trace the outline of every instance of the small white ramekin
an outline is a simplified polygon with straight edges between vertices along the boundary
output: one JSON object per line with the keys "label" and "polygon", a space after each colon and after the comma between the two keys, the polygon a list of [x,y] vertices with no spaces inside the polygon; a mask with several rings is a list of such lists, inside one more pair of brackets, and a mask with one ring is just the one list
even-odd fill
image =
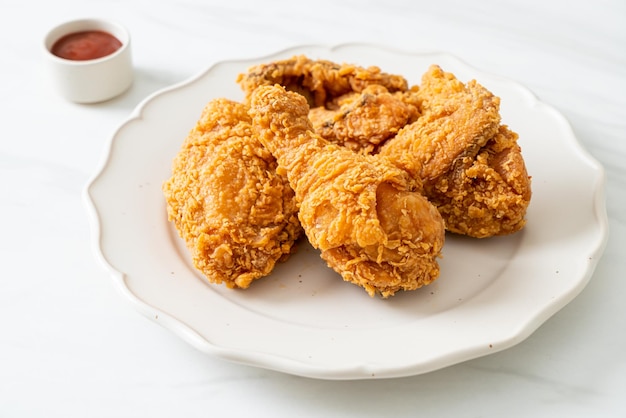
{"label": "small white ramekin", "polygon": [[[81,103],[93,103],[105,101],[121,94],[129,88],[133,80],[133,72],[130,45],[130,36],[128,31],[120,24],[106,20],[90,18],[70,21],[59,25],[49,31],[44,39],[44,59],[49,78],[61,95],[72,102]],[[118,50],[111,54],[104,57],[90,60],[78,61],[61,58],[51,53],[52,46],[62,37],[72,33],[92,30],[103,31],[115,36],[122,44]]]}

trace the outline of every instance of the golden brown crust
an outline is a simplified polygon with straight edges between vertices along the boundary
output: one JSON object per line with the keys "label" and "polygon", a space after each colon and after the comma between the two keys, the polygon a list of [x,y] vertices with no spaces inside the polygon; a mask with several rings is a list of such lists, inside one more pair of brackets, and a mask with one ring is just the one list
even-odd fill
{"label": "golden brown crust", "polygon": [[447,222],[447,226],[449,231],[479,238],[501,235],[507,235],[518,231],[526,225],[525,215],[531,198],[530,181],[517,139],[517,135],[505,126],[500,126],[498,133],[485,145],[473,159],[469,160],[463,169],[449,173],[425,188],[427,194]]}
{"label": "golden brown crust", "polygon": [[295,193],[300,206],[299,215],[300,221],[311,244],[321,250],[321,257],[346,280],[365,288],[370,295],[378,293],[387,298],[400,290],[412,290],[432,282],[439,276],[439,267],[436,260],[440,253],[444,239],[444,226],[440,214],[419,192],[419,182],[381,157],[354,153],[348,149],[328,142],[313,132],[308,116],[309,108],[304,98],[279,86],[258,87],[251,99],[251,114],[261,142],[277,158],[280,170],[284,170]]}
{"label": "golden brown crust", "polygon": [[213,283],[223,283],[232,288],[247,288],[252,281],[270,273],[276,262],[290,253],[293,244],[301,233],[294,195],[285,178],[276,173],[276,161],[261,145],[252,130],[246,106],[223,99],[217,99],[208,104],[196,126],[188,135],[173,163],[171,178],[164,183],[163,189],[167,202],[168,217],[174,224],[190,251],[194,265]]}
{"label": "golden brown crust", "polygon": [[380,154],[423,181],[424,193],[440,210],[449,231],[480,238],[513,233],[525,225],[524,217],[530,198],[530,182],[517,141],[517,135],[500,125],[499,98],[473,80],[464,85],[452,73],[447,73],[437,66],[432,66],[424,75],[418,93],[422,100],[422,114],[417,121],[404,127],[396,136],[381,147]]}
{"label": "golden brown crust", "polygon": [[383,86],[374,84],[367,87],[362,92],[353,92],[340,96],[324,107],[322,106],[310,109],[309,117],[316,132],[327,140],[344,146],[358,152],[371,154],[379,144],[396,135],[401,128],[417,119],[419,115],[419,108],[413,103],[415,99],[411,100],[410,95],[417,95],[413,91],[391,93]]}
{"label": "golden brown crust", "polygon": [[257,87],[278,84],[291,91],[295,91],[305,96],[311,107],[324,106],[335,98],[350,92],[361,92],[368,86],[374,84],[382,85],[391,92],[406,91],[408,87],[407,82],[402,76],[384,73],[377,67],[373,66],[365,68],[349,64],[339,64],[325,60],[314,60],[302,55],[291,58],[253,66],[244,74],[238,74],[237,81],[245,94],[246,102]]}
{"label": "golden brown crust", "polygon": [[412,290],[428,284],[439,276],[438,258],[444,242],[444,230],[480,238],[513,233],[523,228],[531,194],[530,181],[515,133],[500,122],[499,99],[474,80],[465,84],[435,65],[423,75],[421,85],[408,88],[404,77],[383,73],[378,67],[365,68],[299,56],[253,67],[237,79],[246,94],[244,104],[220,98],[209,102],[174,160],[171,178],[163,184],[169,217],[190,250],[194,265],[212,282],[235,288],[247,288],[251,282],[270,273],[277,262],[286,259],[303,230],[324,261],[346,280],[364,288],[371,295],[391,296],[401,290]]}

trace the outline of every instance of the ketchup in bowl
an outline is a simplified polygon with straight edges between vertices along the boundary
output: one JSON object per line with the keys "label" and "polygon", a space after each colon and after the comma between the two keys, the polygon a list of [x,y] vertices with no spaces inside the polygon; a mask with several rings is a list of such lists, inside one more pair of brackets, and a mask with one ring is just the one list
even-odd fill
{"label": "ketchup in bowl", "polygon": [[84,31],[71,33],[62,37],[54,43],[51,49],[52,54],[65,59],[79,61],[90,60],[104,57],[113,53],[123,45],[115,36],[103,31],[94,30],[92,31]]}

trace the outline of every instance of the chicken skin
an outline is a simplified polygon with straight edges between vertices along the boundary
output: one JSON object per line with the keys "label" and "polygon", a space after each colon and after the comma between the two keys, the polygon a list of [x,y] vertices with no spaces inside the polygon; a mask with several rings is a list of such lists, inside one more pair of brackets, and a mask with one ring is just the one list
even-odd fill
{"label": "chicken skin", "polygon": [[517,140],[517,135],[501,123],[498,98],[474,80],[464,84],[452,74],[445,72],[434,64],[424,75],[418,93],[421,98],[422,114],[417,121],[406,126],[380,148],[380,155],[388,158],[397,166],[423,181],[424,195],[438,208],[444,219],[448,231],[479,238],[510,234],[519,230],[525,225],[525,216],[531,195],[530,182]]}
{"label": "chicken skin", "polygon": [[194,129],[189,133],[173,163],[172,176],[162,186],[166,198],[168,217],[173,223],[190,251],[194,265],[211,283],[223,283],[230,288],[247,288],[251,282],[269,274],[277,262],[288,256],[294,243],[302,233],[297,217],[297,206],[293,192],[285,177],[276,173],[277,161],[261,144],[253,131],[247,106],[224,99],[217,99],[208,103]]}
{"label": "chicken skin", "polygon": [[368,86],[362,92],[352,92],[341,96],[326,105],[313,108],[309,110],[309,117],[316,132],[326,139],[349,148],[357,152],[371,153],[384,141],[396,135],[401,128],[417,119],[419,115],[419,108],[416,90],[402,92],[390,93],[383,85],[373,84]]}
{"label": "chicken skin", "polygon": [[372,296],[378,294],[386,298],[401,290],[413,290],[430,283],[439,276],[438,257],[444,243],[444,224],[439,212],[420,193],[420,182],[381,157],[356,153],[344,147],[330,143],[315,133],[308,117],[309,107],[303,96],[277,85],[259,87],[251,94],[250,113],[260,141],[278,161],[278,173],[285,173],[294,191],[299,208],[300,222],[311,244],[321,252],[321,257],[347,281],[362,287]]}
{"label": "chicken skin", "polygon": [[313,60],[303,55],[259,65],[251,67],[247,73],[238,75],[237,81],[245,94],[247,103],[257,87],[262,86],[282,85],[288,90],[297,92],[306,97],[311,107],[324,106],[335,98],[351,92],[362,92],[368,85],[376,84],[385,87],[389,92],[404,91],[408,90],[408,84],[405,78],[399,75],[388,74],[383,72],[376,66],[365,68],[349,64],[339,64],[325,60]]}

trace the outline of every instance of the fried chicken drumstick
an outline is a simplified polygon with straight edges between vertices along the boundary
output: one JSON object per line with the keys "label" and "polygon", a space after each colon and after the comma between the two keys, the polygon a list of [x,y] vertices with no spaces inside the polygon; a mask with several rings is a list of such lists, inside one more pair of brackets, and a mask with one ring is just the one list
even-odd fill
{"label": "fried chicken drumstick", "polygon": [[231,288],[247,288],[251,282],[270,273],[277,262],[287,256],[301,233],[294,194],[285,177],[276,173],[277,162],[258,140],[252,128],[247,106],[224,99],[215,99],[207,105],[195,127],[189,134],[174,160],[171,178],[164,183],[163,188],[167,203],[168,216],[189,248],[194,265],[212,283],[224,283]]}
{"label": "fried chicken drumstick", "polygon": [[480,238],[510,234],[519,230],[525,225],[525,216],[531,195],[530,182],[517,140],[517,135],[500,123],[499,99],[475,81],[463,84],[453,74],[445,72],[434,64],[424,75],[418,93],[422,100],[422,114],[417,121],[404,127],[400,132],[381,147],[380,154],[423,181],[424,194],[438,209],[442,215],[449,231]]}
{"label": "fried chicken drumstick", "polygon": [[381,157],[358,154],[346,148],[330,143],[315,133],[308,117],[309,107],[305,98],[280,86],[264,86],[256,89],[252,95],[250,113],[259,139],[278,161],[278,171],[286,175],[298,201],[300,222],[311,244],[321,251],[321,257],[346,280],[362,287],[372,296],[379,294],[385,298],[400,290],[413,290],[430,283],[438,277],[439,271],[437,260],[444,242],[444,225],[438,210],[419,193],[419,182]]}

